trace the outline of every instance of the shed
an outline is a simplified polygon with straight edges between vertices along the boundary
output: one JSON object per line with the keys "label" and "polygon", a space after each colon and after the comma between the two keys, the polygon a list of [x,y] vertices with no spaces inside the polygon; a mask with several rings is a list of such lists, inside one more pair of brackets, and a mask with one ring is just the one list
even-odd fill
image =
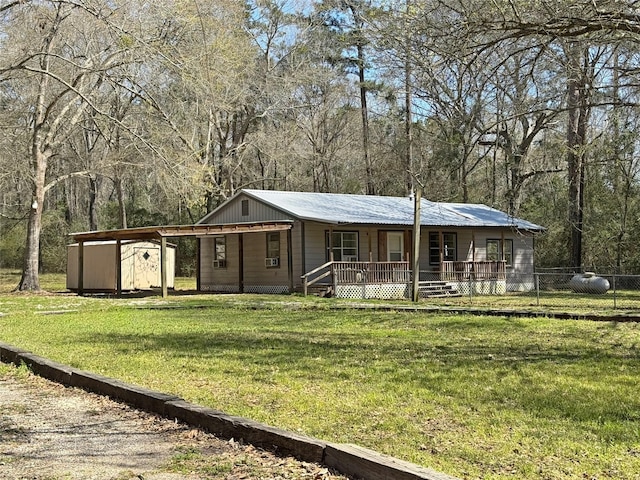
{"label": "shed", "polygon": [[[121,283],[121,290],[144,290],[161,286],[161,244],[156,241],[121,241],[120,261]],[[117,291],[118,287],[116,268],[117,264],[117,241],[83,242],[83,289],[97,291]],[[79,243],[67,245],[67,274],[66,285],[69,290],[78,290],[78,273]],[[174,288],[176,248],[174,244],[167,244],[167,288]]]}

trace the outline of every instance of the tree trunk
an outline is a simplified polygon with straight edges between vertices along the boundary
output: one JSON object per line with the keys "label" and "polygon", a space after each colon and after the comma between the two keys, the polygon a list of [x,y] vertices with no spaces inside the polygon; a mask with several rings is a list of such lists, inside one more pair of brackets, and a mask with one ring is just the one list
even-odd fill
{"label": "tree trunk", "polygon": [[92,231],[98,230],[97,204],[98,186],[98,179],[93,177],[94,176],[89,176],[89,230]]}
{"label": "tree trunk", "polygon": [[117,195],[119,210],[119,228],[123,229],[127,228],[126,200],[125,199],[124,192],[122,184],[122,179],[118,176],[115,182],[115,186]]}
{"label": "tree trunk", "polygon": [[589,114],[586,78],[588,66],[587,52],[580,51],[574,47],[570,47],[569,52],[568,92],[567,103],[568,117],[567,140],[568,190],[569,198],[569,259],[571,267],[581,268],[583,259],[582,244],[584,200],[585,166],[585,156],[586,132]]}
{"label": "tree trunk", "polygon": [[363,136],[362,138],[363,144],[363,154],[366,173],[366,191],[368,195],[376,195],[373,173],[369,151],[369,128],[368,117],[367,90],[365,81],[365,67],[364,50],[360,43],[357,47],[360,98]]}
{"label": "tree trunk", "polygon": [[34,160],[35,166],[34,177],[33,198],[28,222],[27,239],[21,280],[17,286],[17,290],[24,291],[40,291],[39,276],[39,268],[40,236],[42,224],[42,214],[44,203],[44,196],[45,176],[48,158],[46,154],[34,148]]}

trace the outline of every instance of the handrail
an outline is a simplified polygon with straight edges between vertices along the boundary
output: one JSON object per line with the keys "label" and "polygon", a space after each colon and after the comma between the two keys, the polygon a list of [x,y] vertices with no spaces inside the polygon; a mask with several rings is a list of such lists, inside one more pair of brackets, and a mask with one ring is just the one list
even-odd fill
{"label": "handrail", "polygon": [[303,279],[308,277],[318,272],[319,271],[324,269],[328,267],[333,263],[335,263],[332,261],[330,261],[312,270],[301,276]]}
{"label": "handrail", "polygon": [[[334,262],[330,261],[322,265],[301,276],[302,281],[303,285],[303,293],[306,297],[308,293],[308,287],[316,283],[322,279],[333,274],[330,268]],[[321,275],[311,280],[308,279],[313,275],[326,269],[329,269]]]}

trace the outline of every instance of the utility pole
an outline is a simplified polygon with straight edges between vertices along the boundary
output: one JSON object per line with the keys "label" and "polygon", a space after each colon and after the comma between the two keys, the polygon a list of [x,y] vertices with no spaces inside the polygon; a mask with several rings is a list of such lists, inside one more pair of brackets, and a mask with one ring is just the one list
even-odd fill
{"label": "utility pole", "polygon": [[415,178],[414,209],[413,241],[413,267],[412,290],[412,298],[413,302],[417,302],[419,299],[420,259],[419,251],[420,253],[421,213],[421,206],[422,186],[419,181]]}

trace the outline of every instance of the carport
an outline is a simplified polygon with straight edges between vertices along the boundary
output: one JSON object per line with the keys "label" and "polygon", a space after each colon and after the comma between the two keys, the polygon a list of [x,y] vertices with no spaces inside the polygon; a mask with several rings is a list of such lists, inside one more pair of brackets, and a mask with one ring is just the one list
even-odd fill
{"label": "carport", "polygon": [[[198,224],[194,225],[160,226],[152,226],[112,230],[81,232],[70,234],[71,238],[78,243],[78,275],[77,290],[79,295],[84,295],[84,246],[85,242],[106,241],[116,241],[115,267],[116,275],[116,295],[122,295],[121,253],[122,241],[129,240],[154,240],[160,242],[160,261],[162,298],[168,297],[167,274],[167,238],[192,236],[198,238],[196,253],[197,257],[196,262],[198,266],[196,273],[197,290],[200,290],[200,238],[211,236],[230,234],[239,234],[255,232],[263,232],[286,231],[290,234],[292,226],[292,222],[274,221],[272,222],[259,222],[213,225]],[[293,282],[293,269],[289,261],[289,281]],[[291,249],[291,242],[288,242],[288,248]],[[292,254],[289,250],[289,259]]]}

